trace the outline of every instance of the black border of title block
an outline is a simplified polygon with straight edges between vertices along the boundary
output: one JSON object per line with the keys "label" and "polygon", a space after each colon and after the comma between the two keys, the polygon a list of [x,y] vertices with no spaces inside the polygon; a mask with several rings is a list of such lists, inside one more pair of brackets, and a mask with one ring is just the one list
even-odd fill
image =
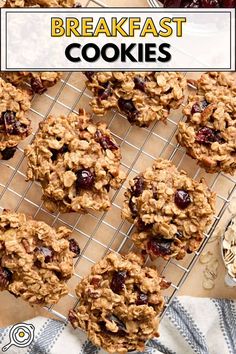
{"label": "black border of title block", "polygon": [[[7,49],[5,52],[5,56],[6,70],[2,70],[1,55],[0,56],[0,71],[30,71],[34,72],[39,71],[57,71],[68,72],[95,71],[115,71],[120,70],[127,71],[170,71],[168,72],[177,71],[191,72],[208,71],[236,71],[236,56],[234,52],[233,63],[232,62],[232,50],[231,46],[232,42],[232,23],[231,12],[223,9],[223,8],[212,10],[197,9],[175,8],[163,8],[137,7],[129,7],[125,8],[128,14],[133,11],[134,9],[136,13],[143,12],[148,12],[163,13],[167,12],[182,13],[214,13],[218,12],[223,13],[230,14],[230,68],[208,68],[210,69],[202,68],[181,68],[161,68],[161,70],[158,70],[158,67],[150,68],[137,68],[133,69],[129,68],[128,69],[122,68],[117,69],[111,67],[99,69],[99,68],[94,69],[90,67],[86,68],[52,68],[39,68],[41,69],[31,68],[24,69],[20,68],[7,68]],[[86,8],[87,7],[78,9],[74,8],[50,8],[50,12],[48,8],[32,8],[27,8],[27,12],[23,8],[19,8],[18,11],[14,8],[8,9],[5,13],[5,42],[7,47],[7,14],[10,13],[19,13],[17,12],[25,13],[35,12],[40,13],[57,13],[65,12],[80,13],[80,12],[84,13],[88,12],[89,14],[93,10],[97,12],[110,12],[123,13],[123,11],[118,11],[123,7],[106,7],[105,9],[100,7],[96,7]],[[0,31],[1,29],[1,15],[3,8],[0,8]],[[236,47],[236,31],[234,27],[235,49]],[[2,45],[2,36],[0,32],[0,49]],[[234,8],[235,14],[235,24],[236,22],[236,8]]]}

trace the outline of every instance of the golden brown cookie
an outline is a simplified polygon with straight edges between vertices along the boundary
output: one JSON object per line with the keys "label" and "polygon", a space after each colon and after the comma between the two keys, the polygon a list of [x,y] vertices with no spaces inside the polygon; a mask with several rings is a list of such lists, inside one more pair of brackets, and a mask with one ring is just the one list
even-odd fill
{"label": "golden brown cookie", "polygon": [[54,304],[58,302],[60,298],[68,293],[67,280],[72,276],[73,268],[73,258],[79,255],[79,247],[75,240],[67,240],[71,233],[71,231],[65,227],[60,227],[56,230],[45,223],[27,218],[25,214],[5,211],[0,216],[0,290],[7,290],[15,296],[27,301],[31,304]]}
{"label": "golden brown cookie", "polygon": [[105,124],[102,123],[94,124],[86,114],[82,108],[78,115],[73,113],[68,116],[61,116],[57,117],[51,116],[40,124],[40,128],[32,144],[26,148],[25,153],[28,159],[28,166],[27,175],[28,179],[38,181],[42,184],[43,196],[46,206],[50,211],[54,211],[58,210],[62,212],[86,212],[90,209],[97,210],[108,210],[110,204],[109,191],[110,187],[116,189],[120,187],[124,179],[124,175],[120,169],[120,162],[121,156],[119,147],[115,142]]}
{"label": "golden brown cookie", "polygon": [[203,76],[196,82],[197,86],[196,94],[189,96],[187,104],[183,111],[186,117],[186,121],[179,123],[179,131],[177,135],[177,139],[180,144],[186,148],[188,154],[193,158],[197,160],[199,165],[205,169],[208,173],[214,173],[222,171],[227,173],[234,174],[236,167],[236,81],[235,76],[226,73],[212,72],[201,75]]}

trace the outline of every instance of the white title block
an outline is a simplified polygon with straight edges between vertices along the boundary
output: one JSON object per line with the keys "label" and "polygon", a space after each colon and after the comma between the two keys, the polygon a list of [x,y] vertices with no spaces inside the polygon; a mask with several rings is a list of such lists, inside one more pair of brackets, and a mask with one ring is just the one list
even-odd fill
{"label": "white title block", "polygon": [[25,9],[1,9],[1,70],[12,71],[55,71],[107,70],[111,71],[122,70],[166,70],[191,71],[220,70],[235,71],[235,11],[231,9],[191,9],[107,8],[61,9],[23,8]]}

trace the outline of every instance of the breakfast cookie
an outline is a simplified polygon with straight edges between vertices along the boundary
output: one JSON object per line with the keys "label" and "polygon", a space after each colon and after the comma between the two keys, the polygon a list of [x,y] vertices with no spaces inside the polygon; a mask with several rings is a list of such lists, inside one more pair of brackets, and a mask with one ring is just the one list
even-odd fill
{"label": "breakfast cookie", "polygon": [[184,75],[177,72],[84,72],[87,78],[86,85],[92,91],[94,98],[91,102],[93,112],[98,115],[104,115],[109,109],[116,108],[122,113],[127,116],[127,118],[131,124],[135,124],[142,127],[147,127],[152,122],[156,120],[165,121],[168,116],[171,109],[177,109],[183,101],[186,82]]}
{"label": "breakfast cookie", "polygon": [[76,293],[79,299],[79,304],[76,309],[70,311],[69,316],[69,320],[74,328],[79,327],[86,331],[90,340],[96,345],[103,348],[110,353],[125,353],[128,351],[142,351],[147,340],[158,335],[158,318],[164,306],[164,299],[160,291],[170,285],[159,277],[157,270],[153,268],[145,267],[143,258],[133,253],[122,256],[112,252],[92,267],[91,274],[84,278],[78,285],[76,289]]}
{"label": "breakfast cookie", "polygon": [[195,95],[190,95],[186,106],[183,111],[186,117],[186,121],[179,122],[179,131],[177,135],[177,139],[180,145],[186,148],[188,155],[197,160],[200,166],[204,168],[207,172],[212,173],[223,171],[227,173],[234,174],[236,167],[236,81],[235,76],[224,73],[219,73],[213,72],[203,74],[197,82],[197,90]]}
{"label": "breakfast cookie", "polygon": [[18,8],[27,7],[45,7],[43,8],[53,7],[57,8],[58,7],[64,7],[68,8],[73,7],[81,7],[77,0],[7,0],[5,1],[1,1],[2,5],[0,7],[5,7],[9,8],[14,7]]}
{"label": "breakfast cookie", "polygon": [[124,179],[124,175],[120,168],[120,160],[121,158],[120,149],[112,137],[110,132],[107,128],[106,124],[102,123],[94,124],[86,114],[82,108],[78,115],[73,113],[68,116],[61,116],[57,117],[51,116],[40,124],[40,128],[33,143],[25,149],[25,153],[28,158],[28,165],[27,176],[29,180],[36,180],[40,182],[42,186],[45,205],[51,212],[58,210],[62,212],[86,212],[90,209],[97,210],[107,210],[110,206],[109,191],[110,187],[115,189],[119,188]]}
{"label": "breakfast cookie", "polygon": [[235,94],[236,86],[235,78],[235,74],[224,72],[206,72],[201,75],[199,79],[195,81],[195,84],[198,90],[198,92],[200,91],[207,92],[207,91],[215,93],[217,96],[218,92],[219,92],[230,89],[232,92],[232,94]]}
{"label": "breakfast cookie", "polygon": [[30,109],[30,97],[26,91],[22,91],[16,88],[12,85],[6,82],[0,78],[0,159],[8,160],[13,156],[16,150],[17,144],[30,134],[30,121],[26,116],[26,112]]}
{"label": "breakfast cookie", "polygon": [[60,227],[56,230],[42,221],[38,221],[27,218],[25,214],[5,211],[0,216],[0,290],[7,290],[17,297],[20,297],[32,304],[39,304],[41,305],[57,303],[62,296],[67,294],[68,290],[66,282],[72,275],[73,269],[73,258],[79,255],[79,247],[75,240],[67,240],[71,233],[71,231],[65,227]]}
{"label": "breakfast cookie", "polygon": [[214,212],[215,200],[215,194],[210,191],[204,181],[197,182],[193,180],[183,171],[179,171],[169,160],[158,159],[154,164],[136,177],[130,181],[130,185],[125,194],[125,200],[122,212],[122,216],[137,227],[137,231],[131,236],[136,246],[148,253],[153,257],[161,256],[166,259],[174,257],[181,260],[186,254],[197,250],[202,240],[204,231],[211,221]]}
{"label": "breakfast cookie", "polygon": [[9,82],[15,86],[23,87],[26,83],[28,83],[34,93],[43,94],[47,89],[48,88],[53,86],[61,79],[62,75],[62,73],[58,72],[6,72],[0,74],[3,79]]}

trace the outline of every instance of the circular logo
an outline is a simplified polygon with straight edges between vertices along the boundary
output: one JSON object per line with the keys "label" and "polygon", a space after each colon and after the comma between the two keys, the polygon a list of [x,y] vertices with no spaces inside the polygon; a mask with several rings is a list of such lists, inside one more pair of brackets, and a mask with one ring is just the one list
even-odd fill
{"label": "circular logo", "polygon": [[21,348],[29,346],[32,342],[34,338],[34,334],[35,328],[32,324],[27,324],[23,323],[21,324],[17,324],[13,326],[10,330],[9,336],[10,338],[10,342],[2,348],[3,352],[7,351],[10,347],[10,346],[14,345]]}

